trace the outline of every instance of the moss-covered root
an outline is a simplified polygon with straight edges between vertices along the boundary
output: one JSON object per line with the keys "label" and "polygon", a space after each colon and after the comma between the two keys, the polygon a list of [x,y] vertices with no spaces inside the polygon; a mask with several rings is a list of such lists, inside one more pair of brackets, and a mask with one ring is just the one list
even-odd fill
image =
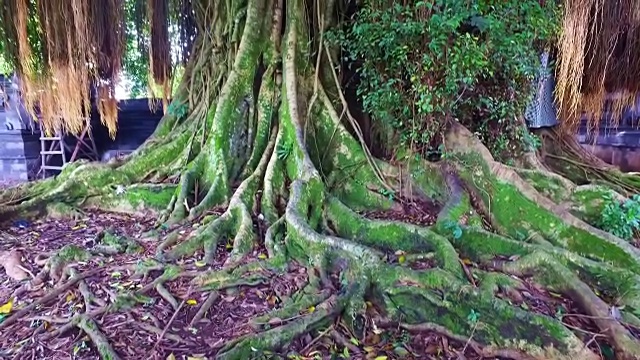
{"label": "moss-covered root", "polygon": [[467,338],[456,334],[444,327],[440,325],[432,323],[410,324],[393,321],[381,318],[379,319],[374,319],[374,324],[381,328],[394,329],[403,329],[413,333],[421,333],[419,332],[434,333],[446,337],[450,339],[469,346],[478,354],[484,358],[503,358],[517,360],[536,360],[536,357],[530,355],[522,351],[511,349],[503,349],[490,346],[484,346],[471,338]]}
{"label": "moss-covered root", "polygon": [[221,290],[243,286],[254,286],[268,283],[273,274],[281,270],[280,263],[273,259],[269,259],[264,261],[254,262],[240,266],[231,271],[229,269],[217,270],[204,272],[193,278],[191,282],[196,286],[204,290]]}
{"label": "moss-covered root", "polygon": [[309,312],[320,304],[326,301],[332,295],[329,289],[320,290],[316,284],[310,284],[298,292],[292,297],[286,299],[281,308],[272,311],[265,315],[255,318],[251,320],[251,325],[255,330],[267,329],[273,326],[283,325],[304,316]]}
{"label": "moss-covered root", "polygon": [[116,352],[112,348],[108,340],[100,330],[96,324],[92,319],[85,315],[80,315],[77,319],[77,327],[87,334],[96,347],[102,359],[107,360],[119,360],[120,358]]}
{"label": "moss-covered root", "polygon": [[[220,217],[205,224],[198,229],[184,242],[175,246],[165,257],[173,260],[193,253],[200,248],[204,248],[204,262],[213,264],[217,245],[221,237],[233,236],[233,249],[225,264],[228,268],[236,266],[253,247],[256,237],[251,211],[255,204],[255,194],[263,184],[263,179],[269,160],[274,152],[276,137],[275,130],[271,135],[259,163],[251,175],[243,180],[230,199],[228,208]],[[163,250],[179,241],[179,234],[174,232],[170,234],[158,249],[157,257],[164,258]]]}
{"label": "moss-covered root", "polygon": [[458,254],[452,244],[444,237],[426,228],[399,222],[369,220],[359,215],[351,210],[336,198],[330,198],[326,207],[325,214],[333,231],[343,238],[354,240],[361,244],[387,252],[403,251],[409,256],[433,252],[438,266],[461,278],[465,275],[460,267]]}
{"label": "moss-covered root", "polygon": [[[437,269],[418,272],[401,267],[387,267],[378,271],[372,293],[376,303],[381,303],[386,313],[387,320],[405,323],[418,328],[427,322],[438,329],[447,329],[445,335],[455,339],[470,339],[476,343],[480,354],[495,351],[505,354],[527,354],[536,359],[599,359],[584,344],[579,338],[557,320],[521,309],[495,297],[492,293],[469,285],[467,281],[460,281],[444,271]],[[416,307],[417,302],[422,306]]]}
{"label": "moss-covered root", "polygon": [[292,341],[298,336],[311,331],[329,322],[343,310],[350,297],[346,295],[339,297],[335,295],[330,297],[315,308],[314,311],[297,319],[283,325],[274,327],[262,333],[249,335],[228,344],[218,352],[217,359],[247,359],[262,355],[266,355],[269,350],[282,348],[286,344]]}
{"label": "moss-covered root", "polygon": [[[261,55],[270,44],[265,30],[272,21],[272,16],[263,16],[267,10],[265,1],[249,0],[246,9],[246,19],[233,64],[220,91],[217,101],[213,101],[209,106],[206,124],[206,129],[216,129],[208,132],[200,152],[188,166],[188,171],[183,174],[178,190],[168,209],[170,222],[182,221],[188,214],[191,220],[198,217],[205,211],[218,204],[224,203],[228,200],[232,184],[240,175],[251,153],[251,139],[247,139],[254,132],[250,124],[254,119],[250,115],[255,111],[254,99],[252,99],[254,79]],[[196,183],[204,196],[195,205],[188,204],[191,193],[196,189]],[[235,6],[228,11],[244,11]],[[229,14],[232,19],[238,14]]]}
{"label": "moss-covered root", "polygon": [[45,264],[43,271],[48,272],[49,279],[51,279],[54,283],[62,281],[71,274],[65,270],[68,264],[79,261],[86,261],[91,258],[91,254],[84,249],[74,245],[65,245],[54,255],[49,258]]}
{"label": "moss-covered root", "polygon": [[640,342],[631,335],[624,326],[610,315],[610,306],[597,296],[590,288],[568,269],[547,254],[540,252],[522,258],[514,262],[501,264],[501,270],[507,273],[520,276],[527,275],[532,275],[545,285],[554,290],[560,292],[573,299],[587,315],[591,317],[600,331],[608,336],[615,350],[618,359],[627,360],[640,359]]}
{"label": "moss-covered root", "polygon": [[457,124],[447,135],[447,144],[449,148],[459,149],[463,152],[453,154],[460,177],[470,186],[483,191],[477,191],[483,203],[490,207],[492,215],[499,225],[506,231],[505,235],[515,239],[528,238],[528,234],[538,233],[548,244],[593,260],[599,261],[640,274],[640,250],[628,242],[602,230],[597,229],[574,216],[563,206],[556,204],[548,198],[539,193],[535,188],[525,181],[512,169],[494,161],[484,146],[466,129]]}

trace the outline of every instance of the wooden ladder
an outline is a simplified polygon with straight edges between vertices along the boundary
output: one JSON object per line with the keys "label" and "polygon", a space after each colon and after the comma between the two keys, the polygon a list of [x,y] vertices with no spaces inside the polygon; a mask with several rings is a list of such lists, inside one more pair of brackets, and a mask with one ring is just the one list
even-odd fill
{"label": "wooden ladder", "polygon": [[[86,118],[85,121],[86,123],[82,132],[79,136],[74,136],[76,141],[75,148],[65,142],[65,137],[63,132],[59,130],[52,136],[47,136],[40,127],[41,157],[41,167],[39,173],[42,173],[43,178],[46,178],[47,170],[54,170],[61,171],[66,163],[73,162],[79,157],[83,157],[91,161],[99,161],[98,151],[94,140],[90,130],[91,128],[90,119]],[[52,156],[60,156],[62,161],[62,166],[48,165]],[[67,151],[71,152],[71,158],[67,160]]]}
{"label": "wooden ladder", "polygon": [[[41,127],[40,129],[40,137],[41,149],[40,153],[41,157],[41,167],[39,173],[40,174],[41,172],[43,180],[47,175],[47,170],[54,170],[61,171],[64,166],[67,162],[66,155],[66,149],[64,141],[64,136],[62,132],[58,131],[52,136],[47,135]],[[55,155],[60,156],[63,164],[60,166],[52,165],[48,165],[49,160]]]}

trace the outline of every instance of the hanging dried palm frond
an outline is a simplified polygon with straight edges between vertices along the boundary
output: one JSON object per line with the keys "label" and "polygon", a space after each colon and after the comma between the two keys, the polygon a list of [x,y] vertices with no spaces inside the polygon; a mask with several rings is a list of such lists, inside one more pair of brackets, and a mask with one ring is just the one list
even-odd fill
{"label": "hanging dried palm frond", "polygon": [[[47,133],[59,130],[78,134],[85,128],[91,111],[91,88],[96,87],[96,104],[103,122],[109,129],[111,136],[115,134],[117,122],[117,102],[115,98],[115,86],[121,73],[124,44],[124,0],[2,0],[2,31],[9,46],[5,52],[9,54],[20,80],[27,108],[35,115],[36,104],[39,109],[42,125]],[[9,24],[4,19],[12,19]]]}
{"label": "hanging dried palm frond", "polygon": [[559,105],[561,123],[568,132],[576,131],[583,113],[589,120],[589,130],[597,130],[603,111],[610,111],[615,126],[624,109],[629,106],[633,106],[640,90],[640,84],[637,80],[640,74],[640,0],[619,0],[615,1],[597,0],[568,0],[564,2],[565,10],[559,47],[559,65],[557,75],[558,80],[556,94]]}
{"label": "hanging dried palm frond", "polygon": [[47,52],[47,65],[48,75],[44,83],[44,90],[40,96],[42,119],[45,128],[49,130],[63,130],[76,134],[81,132],[86,123],[86,118],[90,112],[90,86],[95,74],[95,68],[86,64],[96,64],[94,49],[89,29],[90,2],[82,0],[49,0],[38,2],[41,20],[43,24],[44,36]]}
{"label": "hanging dried palm frond", "polygon": [[96,104],[102,123],[108,127],[111,137],[115,136],[117,125],[117,101],[115,97],[115,86],[119,80],[121,71],[125,48],[124,19],[124,0],[91,0],[90,17],[92,21],[90,35],[94,42],[96,49],[96,64],[98,71],[96,79],[97,85]]}
{"label": "hanging dried palm frond", "polygon": [[33,112],[35,101],[35,86],[34,81],[36,73],[37,61],[31,46],[28,32],[29,26],[29,21],[32,17],[34,9],[30,5],[29,0],[2,0],[0,3],[0,34],[5,47],[5,53],[7,59],[21,76],[20,86],[27,109],[35,116]]}

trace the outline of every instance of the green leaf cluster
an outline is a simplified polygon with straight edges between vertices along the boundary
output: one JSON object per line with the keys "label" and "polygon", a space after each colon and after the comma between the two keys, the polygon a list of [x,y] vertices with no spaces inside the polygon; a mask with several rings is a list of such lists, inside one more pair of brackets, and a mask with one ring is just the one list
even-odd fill
{"label": "green leaf cluster", "polygon": [[598,226],[602,229],[607,231],[625,240],[631,240],[636,232],[640,231],[640,195],[637,194],[621,203],[612,197],[608,197],[602,210],[600,220]]}
{"label": "green leaf cluster", "polygon": [[371,114],[383,137],[383,143],[411,147],[415,150],[437,149],[444,123],[449,119],[457,119],[474,131],[489,144],[495,155],[508,152],[512,155],[516,147],[522,147],[523,135],[518,129],[517,117],[522,114],[532,94],[534,79],[539,70],[539,57],[543,48],[552,41],[559,28],[559,10],[553,1],[547,1],[543,7],[538,0],[507,0],[498,2],[487,0],[430,0],[411,2],[384,0],[366,0],[349,25],[342,29],[330,32],[326,39],[344,50],[343,60],[353,66],[360,78],[357,92],[365,111]]}

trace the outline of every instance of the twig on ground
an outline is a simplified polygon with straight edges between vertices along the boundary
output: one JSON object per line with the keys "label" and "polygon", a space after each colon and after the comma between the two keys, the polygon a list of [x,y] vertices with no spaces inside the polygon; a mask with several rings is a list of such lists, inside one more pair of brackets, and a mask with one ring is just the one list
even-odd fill
{"label": "twig on ground", "polygon": [[0,330],[11,325],[28,313],[34,308],[39,305],[43,305],[55,299],[59,298],[60,295],[75,285],[80,281],[98,273],[103,269],[95,269],[90,271],[89,271],[72,278],[61,286],[55,288],[46,295],[16,312],[0,324]]}
{"label": "twig on ground", "polygon": [[190,287],[187,292],[186,296],[178,306],[174,312],[174,313],[162,331],[163,332],[159,335],[157,340],[154,346],[154,349],[156,349],[171,325],[177,316],[179,312],[186,302],[192,291],[192,287]]}
{"label": "twig on ground", "polygon": [[184,339],[178,335],[169,333],[163,332],[163,330],[155,326],[150,324],[140,323],[136,323],[137,326],[146,331],[161,336],[161,335],[170,340],[175,342],[188,345],[192,345],[193,343]]}
{"label": "twig on ground", "polygon": [[342,335],[341,333],[334,329],[330,330],[330,334],[335,341],[342,346],[348,348],[349,351],[354,354],[360,354],[361,352],[359,348],[353,344]]}
{"label": "twig on ground", "polygon": [[175,310],[177,310],[179,306],[178,302],[172,294],[166,289],[162,283],[158,283],[155,288],[159,295],[171,305],[174,309]]}
{"label": "twig on ground", "polygon": [[308,344],[300,351],[300,354],[305,354],[315,343],[321,339],[326,335],[332,330],[334,329],[334,325],[332,325],[322,332]]}

